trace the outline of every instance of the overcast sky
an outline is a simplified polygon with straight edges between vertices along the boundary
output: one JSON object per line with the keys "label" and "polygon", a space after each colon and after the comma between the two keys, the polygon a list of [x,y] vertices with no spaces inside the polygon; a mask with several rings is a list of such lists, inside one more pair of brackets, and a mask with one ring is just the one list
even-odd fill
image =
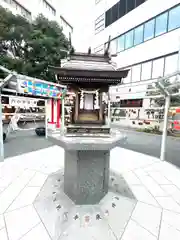
{"label": "overcast sky", "polygon": [[72,43],[75,47],[76,51],[87,51],[89,46],[91,45],[91,43],[93,27],[92,23],[93,19],[93,12],[94,0],[60,0],[61,2],[61,6],[63,6],[63,8],[61,11],[63,15],[69,22],[74,28],[74,31],[72,39]]}

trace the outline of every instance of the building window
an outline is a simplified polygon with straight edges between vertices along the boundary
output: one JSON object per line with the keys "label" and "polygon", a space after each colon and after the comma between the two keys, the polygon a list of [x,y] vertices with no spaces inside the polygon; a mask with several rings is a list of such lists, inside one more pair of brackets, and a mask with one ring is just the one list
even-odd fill
{"label": "building window", "polygon": [[132,69],[132,82],[136,82],[141,80],[141,65],[135,65],[137,66],[133,66]]}
{"label": "building window", "polygon": [[127,13],[131,11],[135,8],[135,0],[127,0]]}
{"label": "building window", "polygon": [[118,18],[118,17],[119,3],[115,4],[112,8],[112,23],[116,21]]}
{"label": "building window", "polygon": [[137,7],[145,2],[147,0],[136,0],[136,7]]}
{"label": "building window", "polygon": [[167,32],[167,28],[168,14],[167,12],[164,13],[160,15],[161,16],[156,17],[155,32],[155,36],[158,36],[166,32]]}
{"label": "building window", "polygon": [[[107,27],[114,22],[125,15],[126,14],[134,9],[135,9],[135,7],[140,5],[141,4],[145,2],[145,0],[120,0],[108,10],[106,11],[105,16],[105,22],[106,22],[105,26]],[[137,1],[138,3],[135,2]]]}
{"label": "building window", "polygon": [[130,31],[127,33],[126,32],[125,39],[125,49],[131,48],[133,45],[133,37],[134,33],[133,35],[134,31],[132,30]]}
{"label": "building window", "polygon": [[111,40],[110,47],[110,53],[112,54],[116,54],[117,52],[117,39],[116,39],[112,41]]}
{"label": "building window", "polygon": [[150,62],[143,63],[142,66],[141,76],[141,80],[146,80],[151,79],[152,67],[152,61],[148,61]]}
{"label": "building window", "polygon": [[[127,32],[118,37],[118,52],[122,51],[137,45],[148,40],[153,39],[153,38],[169,31],[177,28],[180,27],[180,5],[170,10],[165,11],[167,12],[161,14],[156,17]],[[122,10],[127,8],[123,8],[123,6],[126,6],[125,1],[126,0],[121,0],[119,3],[119,17],[120,15]],[[112,19],[108,20],[108,16],[105,20],[106,24],[110,25],[112,23]],[[112,14],[111,7],[106,13]],[[125,47],[123,47],[124,37],[121,36],[125,36]],[[109,17],[111,16],[110,14]]]}
{"label": "building window", "polygon": [[164,74],[164,58],[161,58],[153,61],[152,74],[152,78],[158,78],[163,76]]}
{"label": "building window", "polygon": [[120,18],[126,14],[126,0],[121,0],[119,3],[119,18]]}
{"label": "building window", "polygon": [[174,8],[169,11],[169,18],[168,27],[168,31],[175,29],[179,27],[180,27],[180,5]]}
{"label": "building window", "polygon": [[[170,56],[164,56],[158,59],[153,60],[153,59],[147,62],[143,62],[133,66],[131,66],[128,68],[125,69],[130,69],[130,70],[127,77],[123,79],[123,83],[137,82],[141,80],[148,80],[148,82],[155,78],[156,79],[158,78],[174,72],[177,70],[178,54],[174,54]],[[138,92],[141,87],[141,86],[137,84],[137,86]],[[142,87],[143,85],[146,89],[147,86],[143,84]],[[134,92],[134,85],[132,89]],[[174,79],[176,78],[172,78],[169,80]],[[121,89],[123,88],[118,88]],[[123,90],[125,89],[124,87]]]}
{"label": "building window", "polygon": [[165,69],[164,74],[165,76],[169,74],[171,74],[176,71],[177,71],[178,67],[178,54],[174,54],[174,55],[169,56],[165,58]]}
{"label": "building window", "polygon": [[134,45],[138,45],[138,44],[142,43],[143,39],[143,33],[144,25],[142,25],[140,26],[136,28],[135,27],[134,34]]}
{"label": "building window", "polygon": [[112,20],[111,22],[112,16],[111,18],[112,12],[110,8],[105,14],[105,27],[109,26],[112,22]]}
{"label": "building window", "polygon": [[146,41],[153,38],[154,36],[155,21],[155,19],[153,19],[149,21],[144,24],[144,41]]}
{"label": "building window", "polygon": [[117,44],[118,44],[117,48],[117,52],[120,52],[124,50],[125,46],[125,35],[123,35],[119,37],[117,41],[118,41]]}

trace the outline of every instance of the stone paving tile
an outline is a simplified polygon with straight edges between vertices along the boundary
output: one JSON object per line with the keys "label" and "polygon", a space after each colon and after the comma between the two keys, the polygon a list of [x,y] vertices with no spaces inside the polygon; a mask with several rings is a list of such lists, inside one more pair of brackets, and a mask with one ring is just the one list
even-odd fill
{"label": "stone paving tile", "polygon": [[25,206],[33,204],[34,201],[40,190],[40,187],[25,187],[17,197],[6,211],[7,212],[20,208],[24,207]]}
{"label": "stone paving tile", "polygon": [[[31,169],[37,171],[41,171],[42,168],[49,166],[57,166],[61,169],[64,165],[64,150],[59,147],[55,146],[54,146],[44,149],[43,149],[36,151],[13,157],[14,158],[8,158],[4,161],[6,162],[8,166],[15,165],[16,167],[19,166],[24,169],[26,168]],[[10,163],[10,164],[7,163],[11,162]],[[4,169],[3,173],[5,171]],[[0,175],[1,177],[1,173]]]}
{"label": "stone paving tile", "polygon": [[36,172],[34,176],[30,181],[28,184],[29,187],[35,187],[42,186],[46,180],[48,176],[49,175],[40,172]]}
{"label": "stone paving tile", "polygon": [[177,230],[180,231],[180,214],[178,213],[172,212],[165,210],[163,210],[162,219],[163,222],[171,226]]}
{"label": "stone paving tile", "polygon": [[[106,216],[106,218],[108,222],[108,224],[117,237],[119,239],[123,232],[129,220],[136,205],[136,201],[134,199],[130,199],[126,197],[121,197],[120,199],[115,201],[116,207],[114,208],[112,208],[112,202],[106,200],[102,207],[103,212],[106,212],[108,209],[108,216]],[[105,198],[107,199],[106,196]],[[118,216],[120,215],[121,217]],[[104,198],[103,200],[105,200]],[[113,197],[112,198],[113,200]]]}
{"label": "stone paving tile", "polygon": [[133,220],[141,226],[146,229],[155,236],[158,237],[160,225],[162,210],[161,208],[158,208],[144,203],[138,202],[132,215],[132,220]]}
{"label": "stone paving tile", "polygon": [[158,183],[160,185],[167,185],[172,183],[166,178],[165,179],[165,175],[164,177],[163,174],[157,171],[152,171],[148,173],[151,178],[152,176],[152,179]]}
{"label": "stone paving tile", "polygon": [[148,231],[144,228],[139,225],[135,222],[136,221],[130,220],[122,237],[122,240],[157,240],[157,237],[153,235]]}
{"label": "stone paving tile", "polygon": [[[119,156],[119,148],[117,147],[111,151],[111,157],[110,166],[112,170],[117,171],[120,173],[138,168],[144,167],[152,164],[157,162],[157,158],[146,156],[146,161],[144,161],[144,154],[139,153],[129,150],[121,148],[121,153]],[[128,152],[128,158],[127,155],[127,150]],[[134,159],[136,161],[131,161]]]}
{"label": "stone paving tile", "polygon": [[42,173],[50,175],[48,174],[50,174],[59,170],[60,168],[60,166],[58,165],[50,165],[52,166],[47,165],[43,165],[40,170]]}
{"label": "stone paving tile", "polygon": [[127,183],[127,184],[132,185],[141,185],[142,183],[141,182],[136,175],[132,172],[126,172],[122,174],[123,179],[124,178]]}
{"label": "stone paving tile", "polygon": [[0,215],[0,240],[8,240],[7,235],[7,233],[4,220],[4,216],[2,215]]}
{"label": "stone paving tile", "polygon": [[26,206],[28,207],[21,208],[8,213],[4,214],[9,238],[9,240],[17,240],[21,238],[22,237],[34,227],[39,223],[41,222],[33,206]]}
{"label": "stone paving tile", "polygon": [[175,201],[179,204],[180,204],[180,189],[178,188],[174,185],[161,185],[161,188],[163,188],[165,192],[166,191],[174,200]]}
{"label": "stone paving tile", "polygon": [[180,213],[180,205],[176,203],[172,197],[156,197],[156,199],[162,208],[168,210]]}
{"label": "stone paving tile", "polygon": [[[134,169],[133,171],[135,175],[139,178],[143,177],[144,176],[148,176],[148,173],[143,169],[145,168],[137,168],[139,169]],[[151,164],[150,166],[151,166],[155,164]]]}
{"label": "stone paving tile", "polygon": [[4,228],[0,230],[0,239],[3,240],[8,240],[8,238],[7,233],[5,228]]}
{"label": "stone paving tile", "polygon": [[157,171],[162,172],[163,170],[162,165],[163,163],[159,161],[157,162],[155,162],[155,163],[144,167],[143,170],[148,173],[152,171],[155,172],[153,171]]}
{"label": "stone paving tile", "polygon": [[6,210],[19,194],[30,180],[33,176],[35,173],[34,171],[30,170],[25,170],[21,176],[15,179],[16,180],[2,192],[0,196],[0,214],[5,212]]}
{"label": "stone paving tile", "polygon": [[39,239],[46,240],[51,240],[51,239],[48,234],[42,223],[40,223],[36,226],[21,238],[19,239],[22,240],[41,240]]}
{"label": "stone paving tile", "polygon": [[180,231],[176,229],[172,226],[163,221],[162,221],[161,225],[161,229],[159,237],[159,240],[179,240],[180,238]]}
{"label": "stone paving tile", "polygon": [[0,215],[0,230],[5,227],[4,219],[3,215]]}
{"label": "stone paving tile", "polygon": [[142,176],[144,175],[140,176],[140,175],[138,176],[140,180],[142,183],[151,194],[156,197],[157,195],[157,197],[161,196],[159,197],[163,196],[167,196],[167,193],[155,182],[157,181],[152,180],[154,179],[149,176]]}
{"label": "stone paving tile", "polygon": [[[122,240],[167,240],[171,239],[176,240],[180,240],[180,170],[166,162],[160,162],[158,159],[125,149],[119,148],[114,148],[111,153],[111,169],[120,174],[126,181],[138,202],[126,227],[124,233],[122,231]],[[48,175],[64,167],[64,150],[56,146],[53,146],[48,148],[7,159],[4,163],[0,165],[0,240],[51,240],[46,230],[42,224],[32,204],[40,189],[46,180]]]}
{"label": "stone paving tile", "polygon": [[131,185],[130,187],[133,193],[138,201],[142,202],[158,207],[160,206],[156,200],[155,199],[144,186],[140,185],[139,186],[137,185]]}
{"label": "stone paving tile", "polygon": [[5,162],[5,163],[0,169],[0,188],[4,188],[8,187],[9,183],[10,184],[18,177],[23,173],[25,168],[14,163],[13,162],[9,164],[9,162]]}
{"label": "stone paving tile", "polygon": [[0,189],[0,195],[4,190],[6,188],[2,187]]}

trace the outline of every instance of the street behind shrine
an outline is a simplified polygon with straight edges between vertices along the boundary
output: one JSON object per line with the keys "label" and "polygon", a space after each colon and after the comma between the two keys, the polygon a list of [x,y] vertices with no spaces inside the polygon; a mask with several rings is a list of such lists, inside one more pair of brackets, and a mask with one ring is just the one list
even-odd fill
{"label": "street behind shrine", "polygon": [[[40,137],[37,137],[34,131],[18,131],[11,134],[4,145],[5,149],[5,158],[10,157],[33,151],[40,149],[46,148],[53,145],[52,143]],[[122,133],[124,133],[127,137],[127,143],[120,146],[121,147],[142,153],[157,157],[159,157],[160,154],[161,136],[157,135],[149,134],[121,128]],[[167,161],[172,163],[180,168],[180,138],[168,137],[167,140],[167,152],[166,157]],[[25,127],[33,128],[33,124],[29,124]]]}

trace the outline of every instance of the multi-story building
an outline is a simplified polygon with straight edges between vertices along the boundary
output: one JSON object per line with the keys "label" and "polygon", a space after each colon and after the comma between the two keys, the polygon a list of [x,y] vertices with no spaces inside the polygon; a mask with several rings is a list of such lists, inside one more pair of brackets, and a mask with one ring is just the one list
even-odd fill
{"label": "multi-story building", "polygon": [[[172,73],[178,68],[178,53],[180,46],[180,0],[173,0],[169,1],[165,0],[95,0],[95,7],[94,35],[93,46],[94,52],[99,53],[103,52],[107,44],[109,36],[111,36],[110,53],[117,56],[113,58],[117,64],[117,68],[124,69],[129,69],[128,77],[124,81],[124,86],[120,86],[112,89],[112,99],[120,98],[121,99],[138,99],[138,102],[144,105],[146,100],[141,101],[146,94],[147,84],[144,83],[151,83],[153,79]],[[126,105],[125,101],[122,102]]]}
{"label": "multi-story building", "polygon": [[0,5],[7,9],[11,11],[15,14],[19,14],[31,21],[32,20],[36,18],[39,14],[42,14],[50,20],[54,20],[58,22],[63,28],[64,35],[65,34],[68,38],[69,34],[73,32],[73,27],[72,27],[61,13],[61,9],[62,7],[58,0],[30,0],[26,1],[22,0],[0,0]]}

